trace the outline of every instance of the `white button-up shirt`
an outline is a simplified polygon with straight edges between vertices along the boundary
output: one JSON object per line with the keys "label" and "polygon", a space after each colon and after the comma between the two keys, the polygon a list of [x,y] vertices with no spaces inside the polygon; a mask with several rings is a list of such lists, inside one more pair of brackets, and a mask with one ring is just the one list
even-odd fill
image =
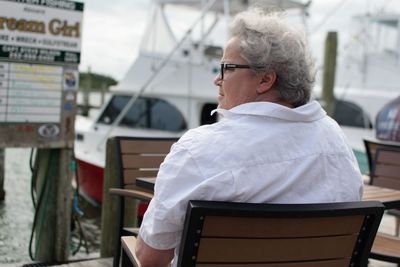
{"label": "white button-up shirt", "polygon": [[140,231],[140,235],[147,245],[157,249],[167,249],[176,248],[175,254],[179,247],[188,200],[209,200],[266,203],[306,203],[358,201],[362,198],[362,180],[358,165],[351,149],[347,144],[343,133],[337,123],[329,117],[317,102],[314,101],[294,109],[268,102],[259,102],[243,104],[229,110],[217,109],[222,118],[218,123],[199,127],[188,131],[173,147],[160,168],[155,185],[155,194],[144,217]]}

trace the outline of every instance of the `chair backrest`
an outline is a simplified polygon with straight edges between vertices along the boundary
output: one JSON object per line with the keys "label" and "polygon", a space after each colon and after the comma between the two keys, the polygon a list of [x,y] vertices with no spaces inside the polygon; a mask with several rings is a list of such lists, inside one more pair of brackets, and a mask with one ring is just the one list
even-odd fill
{"label": "chair backrest", "polygon": [[400,148],[395,149],[391,148],[377,148],[375,156],[374,165],[373,169],[371,173],[371,184],[383,187],[395,189],[400,191]]}
{"label": "chair backrest", "polygon": [[369,163],[370,171],[370,184],[394,189],[400,189],[400,144],[392,142],[383,142],[376,140],[376,141],[364,139],[364,143],[365,145]]}
{"label": "chair backrest", "polygon": [[174,143],[179,139],[175,138],[161,138],[153,137],[147,138],[118,136],[116,139],[116,153],[119,172],[118,174],[120,183],[120,188],[129,189],[135,189],[136,178],[141,177],[156,177],[160,165],[170,150],[173,143]]}
{"label": "chair backrest", "polygon": [[368,162],[370,173],[373,171],[374,167],[375,158],[376,152],[378,148],[387,148],[400,149],[400,143],[395,142],[378,140],[379,139],[373,138],[365,138],[363,139],[368,161]]}
{"label": "chair backrest", "polygon": [[262,267],[313,267],[326,266],[330,267],[355,266],[367,266],[368,256],[383,214],[384,206],[379,202],[358,202],[319,204],[265,204],[204,201],[189,201],[178,260],[178,267],[243,267],[247,266]]}

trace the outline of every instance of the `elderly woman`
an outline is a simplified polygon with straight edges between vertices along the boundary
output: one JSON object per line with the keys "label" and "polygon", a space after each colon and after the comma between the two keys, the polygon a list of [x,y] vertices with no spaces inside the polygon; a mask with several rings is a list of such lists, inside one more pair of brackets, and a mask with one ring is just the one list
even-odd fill
{"label": "elderly woman", "polygon": [[351,149],[347,146],[344,136],[336,122],[330,118],[316,101],[309,102],[313,79],[313,68],[303,32],[286,23],[278,13],[265,14],[260,10],[255,9],[237,14],[231,28],[231,37],[225,48],[220,71],[214,82],[219,91],[217,111],[222,118],[219,122],[188,131],[172,148],[161,167],[157,177],[154,196],[144,217],[137,242],[136,255],[142,266],[166,266],[175,265],[188,199],[270,203],[303,203],[359,201],[362,194],[362,179],[357,163]]}

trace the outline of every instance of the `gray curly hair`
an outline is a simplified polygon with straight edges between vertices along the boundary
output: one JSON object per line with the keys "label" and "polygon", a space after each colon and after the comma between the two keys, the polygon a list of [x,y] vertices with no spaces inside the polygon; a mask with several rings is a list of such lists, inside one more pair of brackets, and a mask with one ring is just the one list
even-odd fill
{"label": "gray curly hair", "polygon": [[274,70],[277,77],[274,87],[279,92],[282,99],[297,107],[305,104],[309,101],[315,75],[314,68],[314,64],[309,52],[304,32],[289,24],[282,17],[284,13],[277,11],[269,12],[258,8],[254,8],[247,11],[242,12],[236,15],[231,25],[230,32],[232,36],[238,37],[240,41],[241,55],[249,64],[257,74],[266,70]]}

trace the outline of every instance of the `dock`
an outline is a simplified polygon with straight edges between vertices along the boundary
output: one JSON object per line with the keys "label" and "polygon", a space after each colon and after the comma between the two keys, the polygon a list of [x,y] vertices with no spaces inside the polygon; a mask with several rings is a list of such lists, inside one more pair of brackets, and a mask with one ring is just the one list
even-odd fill
{"label": "dock", "polygon": [[99,258],[99,259],[83,261],[70,263],[66,264],[59,265],[57,266],[66,267],[110,267],[112,266],[113,258]]}

